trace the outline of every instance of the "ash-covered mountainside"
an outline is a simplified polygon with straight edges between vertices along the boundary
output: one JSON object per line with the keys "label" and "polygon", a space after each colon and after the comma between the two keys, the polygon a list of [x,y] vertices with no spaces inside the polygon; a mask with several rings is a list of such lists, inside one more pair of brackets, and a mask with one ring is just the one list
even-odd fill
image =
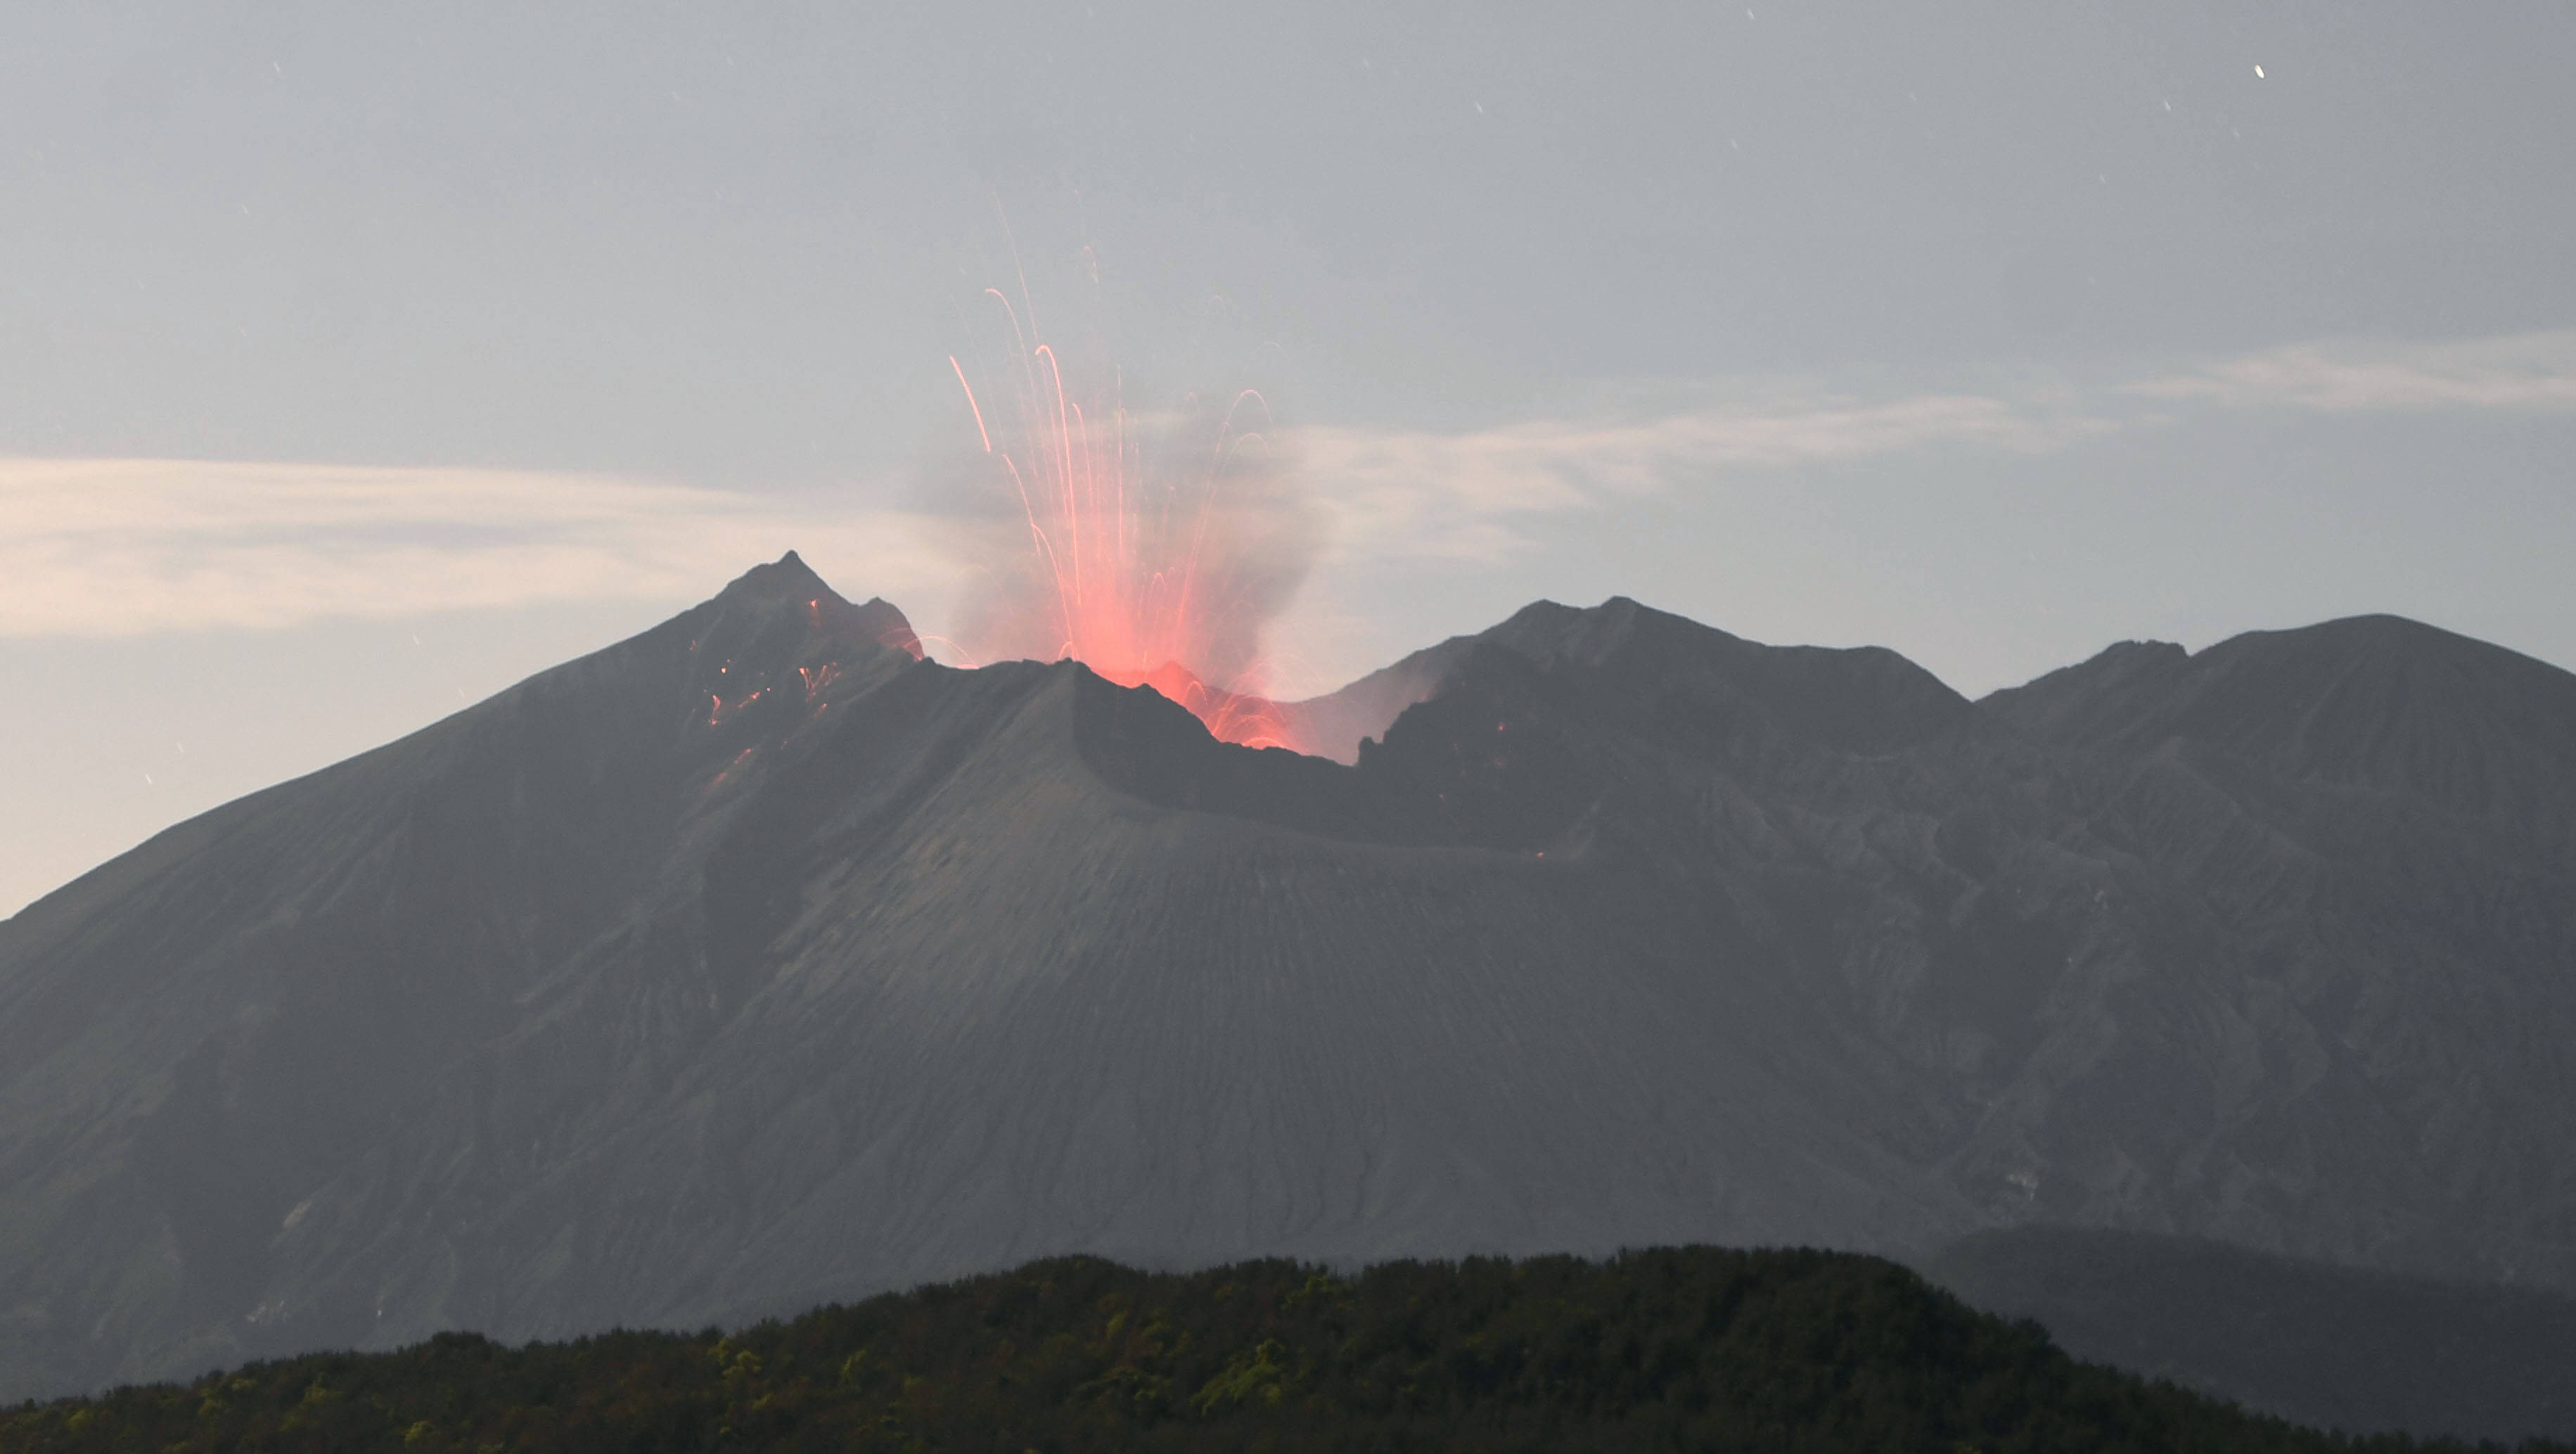
{"label": "ash-covered mountainside", "polygon": [[0,1396],[176,1373],[297,1347],[394,1347],[455,1326],[513,1339],[635,1324],[695,1326],[1078,1251],[1173,1267],[1277,1253],[1338,1261],[1710,1241],[1918,1250],[1979,1228],[2051,1221],[2193,1235],[2363,1265],[2576,1287],[2576,876],[2569,863],[2570,677],[2540,663],[2402,622],[2344,622],[2183,653],[2135,646],[1976,704],[1891,652],[1765,647],[1618,599],[1588,611],[1541,604],[1327,701],[1355,764],[1227,746],[1150,689],[1121,689],[1068,662],[952,670],[924,661],[893,607],[847,605],[790,556],[688,614],[385,748],[183,824],[0,926]]}

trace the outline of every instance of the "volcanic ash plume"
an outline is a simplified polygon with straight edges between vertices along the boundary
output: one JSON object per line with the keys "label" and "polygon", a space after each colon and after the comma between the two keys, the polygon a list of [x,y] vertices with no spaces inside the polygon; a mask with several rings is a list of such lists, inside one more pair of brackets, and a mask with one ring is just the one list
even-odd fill
{"label": "volcanic ash plume", "polygon": [[974,420],[976,452],[963,458],[948,481],[950,518],[962,521],[978,584],[962,610],[957,644],[976,660],[1075,658],[1124,685],[1149,684],[1197,714],[1222,739],[1256,745],[1296,746],[1265,696],[1265,627],[1293,596],[1319,552],[1321,515],[1294,487],[1288,464],[1270,444],[1265,401],[1249,391],[1219,401],[1190,397],[1177,412],[1129,413],[1110,372],[1107,386],[1084,387],[1049,344],[1021,346],[1008,366],[978,372],[952,360]]}

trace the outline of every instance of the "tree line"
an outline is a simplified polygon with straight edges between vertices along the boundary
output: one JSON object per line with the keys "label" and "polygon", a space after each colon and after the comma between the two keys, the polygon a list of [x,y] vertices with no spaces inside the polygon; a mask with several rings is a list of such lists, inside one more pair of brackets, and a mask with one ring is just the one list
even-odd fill
{"label": "tree line", "polygon": [[[1143,1273],[1095,1259],[1062,1259],[724,1333],[621,1332],[514,1348],[458,1332],[392,1354],[310,1354],[175,1383],[0,1410],[0,1454],[141,1450],[167,1454],[382,1450],[418,1454],[679,1454],[683,1451],[1498,1451],[1691,1450],[2020,1454],[2024,1451],[2429,1451],[2463,1446],[2316,1432],[2064,1356],[2037,1325],[1979,1314],[1892,1262],[1848,1254],[1684,1248],[1627,1253],[1600,1263],[1565,1257],[1389,1263],[1346,1277],[1312,1266],[1269,1260],[1185,1275]],[[2576,1447],[2531,1443],[2523,1454],[2576,1454]]]}

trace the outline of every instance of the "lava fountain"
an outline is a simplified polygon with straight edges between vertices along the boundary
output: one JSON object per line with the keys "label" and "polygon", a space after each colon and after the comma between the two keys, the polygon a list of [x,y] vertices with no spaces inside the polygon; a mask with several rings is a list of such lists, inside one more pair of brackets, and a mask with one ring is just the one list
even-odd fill
{"label": "lava fountain", "polygon": [[987,290],[1010,327],[1009,356],[977,371],[949,358],[973,419],[987,485],[1017,509],[1016,542],[990,572],[996,589],[971,607],[966,632],[979,655],[1074,659],[1123,686],[1147,685],[1192,712],[1222,740],[1253,746],[1296,747],[1291,724],[1265,694],[1264,629],[1301,581],[1314,553],[1313,516],[1291,490],[1266,438],[1267,404],[1247,389],[1217,409],[1193,397],[1178,413],[1140,417],[1127,410],[1116,370],[1071,364],[998,289]]}

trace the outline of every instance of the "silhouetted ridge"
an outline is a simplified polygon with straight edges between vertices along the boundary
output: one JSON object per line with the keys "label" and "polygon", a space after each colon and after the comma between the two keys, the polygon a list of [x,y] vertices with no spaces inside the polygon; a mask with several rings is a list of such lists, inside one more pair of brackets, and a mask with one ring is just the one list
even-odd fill
{"label": "silhouetted ridge", "polygon": [[2310,784],[2418,795],[2464,814],[2524,825],[2561,839],[2576,798],[2576,675],[2518,653],[2403,618],[2373,614],[2291,630],[2246,633],[2189,656],[2165,644],[2118,646],[2085,664],[1986,699],[1980,710],[2046,741],[2093,750],[2144,752],[2174,741]]}
{"label": "silhouetted ridge", "polygon": [[1362,741],[1383,735],[1404,709],[1429,697],[1477,639],[1463,634],[1410,654],[1331,693],[1297,702],[1275,704],[1305,752],[1347,764],[1355,762]]}
{"label": "silhouetted ridge", "polygon": [[[57,1107],[1,1116],[0,1168],[18,1227],[71,1238],[158,1236],[173,1252],[129,1315],[176,1317],[214,1330],[166,1355],[205,1360],[271,1344],[283,1319],[248,1321],[263,1283],[292,1261],[290,1214],[339,1165],[494,1047],[552,976],[645,945],[669,997],[698,1018],[726,1007],[734,965],[700,950],[695,885],[703,860],[754,787],[828,738],[833,708],[861,700],[912,657],[880,641],[903,620],[890,605],[850,606],[792,556],[748,573],[716,597],[635,637],[535,676],[396,742],[177,826],[152,845],[56,892],[0,928],[0,1066],[42,1066],[63,1024],[138,1047],[151,1068],[126,1083],[115,1118],[129,1148],[104,1183],[28,1185],[25,1158],[62,1152],[24,1134],[69,1112]],[[126,1357],[95,1341],[128,1335],[115,1318],[71,1328],[38,1318],[0,1327],[0,1362],[18,1377],[94,1379]],[[373,1313],[304,1301],[289,1326],[297,1342],[361,1338]],[[40,1268],[10,1285],[41,1309],[71,1272]],[[148,917],[113,911],[126,894],[152,903]]]}
{"label": "silhouetted ridge", "polygon": [[1278,748],[1252,748],[1216,740],[1197,717],[1149,687],[1122,688],[1078,664],[1067,664],[1075,684],[1075,741],[1086,762],[1109,784],[1162,807],[1228,815],[1349,841],[1423,845],[1460,841],[1461,835],[1433,796],[1389,776]]}
{"label": "silhouetted ridge", "polygon": [[186,823],[0,926],[0,1393],[79,1388],[321,1346],[398,1347],[458,1326],[517,1340],[622,1326],[702,1327],[1077,1250],[1188,1267],[1274,1254],[1353,1264],[1392,1255],[1608,1250],[1713,1239],[1905,1250],[2040,1219],[2186,1232],[2333,1261],[2576,1289],[2576,858],[2534,848],[2570,831],[2560,672],[2400,623],[2341,623],[2201,653],[2137,645],[1973,708],[1894,653],[1765,647],[1618,599],[1586,611],[1545,603],[1408,660],[1438,676],[1349,766],[1223,744],[1156,691],[1119,689],[1072,662],[954,670],[916,659],[892,607],[848,605],[792,557],[756,569],[701,606],[383,748]]}
{"label": "silhouetted ridge", "polygon": [[1436,694],[1404,711],[1379,742],[1364,743],[1358,767],[1363,778],[1432,802],[1463,841],[1493,848],[1528,852],[1564,847],[1565,835],[1600,802],[1614,747],[1598,729],[1580,672],[1549,669],[1517,650],[1477,637],[1449,667]]}
{"label": "silhouetted ridge", "polygon": [[792,549],[775,562],[754,567],[728,585],[700,610],[712,609],[719,618],[743,611],[771,614],[803,607],[809,628],[857,643],[900,650],[918,659],[923,655],[919,640],[904,613],[879,597],[854,605],[828,586]]}
{"label": "silhouetted ridge", "polygon": [[1976,702],[1979,713],[2042,739],[2071,746],[2096,746],[2136,728],[2189,669],[2190,654],[2180,644],[2158,641],[2124,641],[2108,647],[2082,663],[2058,669],[2021,686],[1999,690]]}
{"label": "silhouetted ridge", "polygon": [[1311,752],[1354,761],[1360,740],[1384,736],[1402,710],[1439,692],[1479,645],[1511,651],[1540,669],[1615,695],[1614,713],[1678,693],[1701,705],[1680,707],[1682,715],[1704,719],[1689,732],[1703,737],[1711,709],[1733,720],[1732,737],[1758,718],[1763,733],[1847,752],[1880,754],[1955,729],[1968,717],[1968,703],[1931,674],[1889,650],[1766,646],[1644,606],[1623,596],[1588,609],[1539,600],[1478,635],[1451,637],[1328,695],[1282,706]]}
{"label": "silhouetted ridge", "polygon": [[1727,717],[1738,732],[1758,718],[1762,729],[1785,739],[1853,753],[1882,754],[1938,736],[1967,720],[1970,704],[1930,673],[1886,648],[1775,647],[1757,643],[1615,596],[1600,606],[1583,611],[1549,602],[1534,603],[1478,639],[1515,650],[1545,668],[1574,668],[1591,674],[1591,681],[1644,702],[1672,701],[1686,717]]}

